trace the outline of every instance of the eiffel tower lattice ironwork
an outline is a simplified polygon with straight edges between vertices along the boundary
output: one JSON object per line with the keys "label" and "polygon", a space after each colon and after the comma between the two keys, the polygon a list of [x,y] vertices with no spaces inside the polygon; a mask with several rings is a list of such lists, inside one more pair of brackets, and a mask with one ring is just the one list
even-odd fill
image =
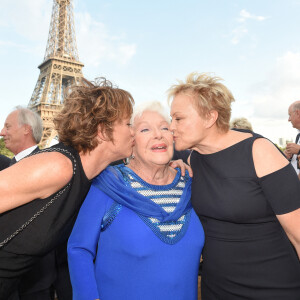
{"label": "eiffel tower lattice ironwork", "polygon": [[73,10],[72,0],[53,0],[53,4],[51,20],[47,45],[44,60],[38,67],[41,71],[30,101],[28,107],[36,112],[41,116],[43,123],[43,135],[40,144],[43,147],[48,147],[52,139],[57,135],[53,127],[53,117],[61,108],[63,103],[64,91],[68,85],[78,82],[83,76],[82,71],[83,64],[79,61],[75,34]]}

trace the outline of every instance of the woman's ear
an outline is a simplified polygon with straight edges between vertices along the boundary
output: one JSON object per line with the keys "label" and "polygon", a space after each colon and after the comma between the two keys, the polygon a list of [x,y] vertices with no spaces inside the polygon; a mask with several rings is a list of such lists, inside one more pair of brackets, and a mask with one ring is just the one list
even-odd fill
{"label": "woman's ear", "polygon": [[211,128],[216,122],[218,118],[218,112],[215,110],[211,110],[208,114],[206,120],[206,128]]}
{"label": "woman's ear", "polygon": [[101,143],[104,141],[107,141],[108,139],[105,133],[102,129],[101,125],[99,123],[97,131],[97,138],[100,144]]}

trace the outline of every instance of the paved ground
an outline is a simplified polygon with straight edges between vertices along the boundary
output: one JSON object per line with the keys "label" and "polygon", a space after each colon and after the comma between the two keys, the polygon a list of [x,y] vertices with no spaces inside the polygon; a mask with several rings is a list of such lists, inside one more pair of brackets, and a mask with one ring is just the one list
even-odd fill
{"label": "paved ground", "polygon": [[201,287],[200,289],[201,278],[202,277],[198,276],[198,300],[201,300]]}

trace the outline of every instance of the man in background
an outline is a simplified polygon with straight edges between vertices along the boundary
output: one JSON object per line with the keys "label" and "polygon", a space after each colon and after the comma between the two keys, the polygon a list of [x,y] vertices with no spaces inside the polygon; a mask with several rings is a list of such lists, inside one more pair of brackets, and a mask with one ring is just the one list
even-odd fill
{"label": "man in background", "polygon": [[37,114],[30,110],[17,105],[16,109],[7,116],[4,126],[0,134],[3,137],[5,145],[7,149],[14,153],[14,157],[11,161],[11,165],[35,151],[39,151],[37,144],[39,143],[42,136],[42,120]]}
{"label": "man in background", "polygon": [[298,134],[296,138],[295,143],[288,143],[286,147],[285,154],[288,159],[289,159],[299,177],[299,171],[298,156],[300,153],[300,101],[295,101],[297,102],[292,103],[289,108],[288,111],[289,117],[288,121],[290,121],[293,127],[297,129],[298,130]]}
{"label": "man in background", "polygon": [[[39,115],[28,109],[18,106],[7,117],[5,121],[4,127],[1,131],[0,135],[3,137],[6,148],[10,150],[15,155],[13,159],[10,160],[9,165],[12,165],[27,156],[31,154],[39,151],[38,144],[41,140],[43,128],[42,125],[42,121]],[[19,291],[19,295],[15,294],[15,299],[26,300],[50,300],[54,299],[54,289],[52,285],[56,278],[55,257],[54,250],[48,254],[42,257],[32,270],[25,274],[21,279]]]}
{"label": "man in background", "polygon": [[0,171],[6,168],[10,165],[10,158],[9,158],[4,155],[0,154]]}

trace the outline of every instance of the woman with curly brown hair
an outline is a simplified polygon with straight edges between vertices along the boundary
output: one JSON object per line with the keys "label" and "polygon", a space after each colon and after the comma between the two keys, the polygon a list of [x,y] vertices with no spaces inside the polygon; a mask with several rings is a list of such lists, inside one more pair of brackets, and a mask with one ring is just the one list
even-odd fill
{"label": "woman with curly brown hair", "polygon": [[44,149],[35,155],[23,159],[12,167],[0,172],[0,187],[1,193],[0,214],[0,300],[12,299],[18,286],[20,276],[30,269],[39,257],[54,249],[57,245],[67,240],[79,209],[91,185],[91,180],[113,161],[130,156],[132,152],[133,140],[133,133],[130,126],[130,119],[132,112],[133,98],[127,91],[114,87],[108,80],[102,79],[96,84],[83,79],[82,85],[72,87],[65,100],[63,109],[56,117],[54,121],[60,143],[50,148]]}

